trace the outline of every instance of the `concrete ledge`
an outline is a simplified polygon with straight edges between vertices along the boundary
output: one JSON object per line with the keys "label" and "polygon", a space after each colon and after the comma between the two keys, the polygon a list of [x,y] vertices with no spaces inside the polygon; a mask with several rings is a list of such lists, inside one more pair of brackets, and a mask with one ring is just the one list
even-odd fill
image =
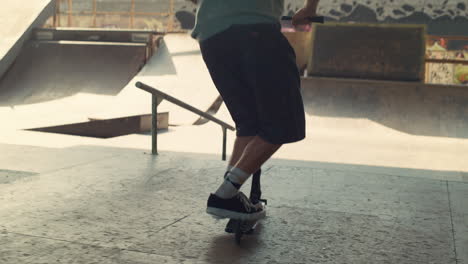
{"label": "concrete ledge", "polygon": [[[123,117],[103,120],[95,119],[91,119],[87,122],[40,128],[29,129],[29,130],[36,131],[65,134],[90,137],[107,138],[137,133],[151,132],[152,114],[147,115]],[[169,115],[168,111],[163,113],[158,113],[157,120],[158,129],[161,130],[168,129],[169,120]]]}

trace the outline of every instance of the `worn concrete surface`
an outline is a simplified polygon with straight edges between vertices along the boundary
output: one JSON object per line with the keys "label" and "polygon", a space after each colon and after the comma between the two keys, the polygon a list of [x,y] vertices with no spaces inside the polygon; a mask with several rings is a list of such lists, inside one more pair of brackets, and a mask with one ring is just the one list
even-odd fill
{"label": "worn concrete surface", "polygon": [[463,220],[467,213],[466,202],[467,184],[405,176],[363,172],[351,169],[345,171],[323,168],[314,163],[282,160],[274,160],[265,165],[263,181],[265,198],[269,199],[268,215],[255,235],[244,238],[241,247],[236,246],[232,236],[222,232],[226,221],[217,221],[206,215],[204,210],[207,194],[215,189],[226,166],[217,155],[187,154],[166,152],[155,158],[137,150],[87,146],[59,149],[32,148],[27,163],[21,157],[25,150],[22,146],[1,144],[2,150],[8,150],[10,157],[0,156],[0,168],[31,173],[26,176],[0,186],[0,244],[0,263],[295,263],[468,263],[466,259],[467,223]]}

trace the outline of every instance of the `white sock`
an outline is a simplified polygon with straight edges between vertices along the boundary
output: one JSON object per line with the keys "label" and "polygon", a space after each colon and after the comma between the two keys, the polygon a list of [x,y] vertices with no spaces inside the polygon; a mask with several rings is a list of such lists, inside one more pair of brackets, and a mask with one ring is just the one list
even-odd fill
{"label": "white sock", "polygon": [[238,192],[241,186],[250,176],[251,175],[238,168],[234,167],[226,174],[226,177],[222,184],[219,187],[215,193],[215,195],[221,198],[225,199],[234,197]]}
{"label": "white sock", "polygon": [[250,176],[251,175],[241,169],[236,167],[233,167],[228,173],[228,178],[234,182],[235,183],[242,185]]}
{"label": "white sock", "polygon": [[227,172],[231,171],[231,169],[235,166],[228,165],[226,171]]}

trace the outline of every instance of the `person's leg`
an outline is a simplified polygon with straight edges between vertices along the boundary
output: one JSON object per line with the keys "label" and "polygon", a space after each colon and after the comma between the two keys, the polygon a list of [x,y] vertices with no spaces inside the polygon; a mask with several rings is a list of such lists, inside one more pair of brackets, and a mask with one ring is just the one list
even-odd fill
{"label": "person's leg", "polygon": [[[239,149],[237,149],[237,161],[230,166],[230,170],[225,175],[225,180],[216,191],[215,195],[222,198],[228,198],[233,196],[238,192],[240,188],[251,175],[261,168],[261,167],[281,146],[281,144],[273,144],[266,141],[258,136],[251,137],[250,141],[240,141],[238,145]],[[241,147],[244,147],[240,157],[239,155]],[[244,143],[247,142],[247,145],[241,145],[240,142]]]}
{"label": "person's leg", "polygon": [[249,143],[251,142],[254,137],[252,136],[237,136],[234,144],[232,154],[229,161],[228,166],[233,167],[235,166],[240,159],[244,152],[244,150]]}
{"label": "person's leg", "polygon": [[267,161],[281,146],[280,144],[272,144],[257,136],[253,137],[237,137],[233,153],[235,153],[231,159],[230,164],[230,168],[225,175],[225,180],[216,191],[214,194],[222,198],[229,198],[233,196],[238,192],[240,188],[250,176],[258,170],[259,170],[263,163]]}
{"label": "person's leg", "polygon": [[245,148],[249,142],[253,139],[253,136],[237,136],[235,140],[231,156],[226,169],[226,174],[225,172],[224,177],[226,177],[228,173],[235,165],[239,160],[243,153]]}
{"label": "person's leg", "polygon": [[275,144],[271,144],[257,136],[237,136],[234,145],[231,157],[228,166],[227,172],[236,167],[244,171],[249,174],[252,174],[256,172],[266,160],[267,160],[279,149],[281,145]]}
{"label": "person's leg", "polygon": [[242,155],[234,167],[242,170],[249,174],[249,175],[254,173],[277,151],[281,146],[281,144],[273,144],[266,141],[259,136],[255,136],[246,146]]}
{"label": "person's leg", "polygon": [[[248,44],[248,40],[241,40],[246,37],[245,34],[239,34],[239,29],[231,28],[224,32],[219,34],[200,44],[203,57],[215,85],[222,97],[236,125],[236,133],[237,137],[229,164],[235,165],[241,157],[245,148],[251,140],[257,133],[257,120],[255,98],[253,92],[247,85],[240,71],[241,65],[240,59],[245,49],[238,44],[241,43]],[[240,185],[231,180],[229,176],[231,167],[228,164],[228,171],[225,175],[223,182],[216,192],[209,195],[207,203],[207,212],[215,217],[224,218],[231,218],[247,220],[259,219],[265,215],[263,209],[253,205],[243,193],[238,191]]]}

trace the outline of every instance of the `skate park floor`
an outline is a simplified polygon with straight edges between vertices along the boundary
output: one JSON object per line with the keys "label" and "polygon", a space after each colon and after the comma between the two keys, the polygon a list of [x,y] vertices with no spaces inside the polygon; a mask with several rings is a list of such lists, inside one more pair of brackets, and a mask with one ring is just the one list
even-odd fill
{"label": "skate park floor", "polygon": [[[236,245],[232,235],[224,233],[225,220],[215,220],[205,213],[206,199],[219,185],[226,166],[221,159],[221,129],[212,123],[201,126],[173,127],[159,135],[159,156],[149,155],[150,135],[137,134],[108,139],[98,139],[28,131],[15,131],[0,135],[0,180],[0,263],[267,263],[468,263],[468,171],[464,156],[468,148],[468,142],[463,139],[422,137],[394,131],[370,121],[315,117],[307,116],[310,127],[307,140],[286,146],[265,165],[262,179],[264,198],[268,199],[267,216],[253,235],[244,237],[240,246]],[[364,136],[349,128],[359,125],[369,132]],[[233,134],[228,132],[228,150],[232,148]],[[330,129],[333,124],[340,124],[341,129]],[[248,193],[248,183],[243,190]]]}

